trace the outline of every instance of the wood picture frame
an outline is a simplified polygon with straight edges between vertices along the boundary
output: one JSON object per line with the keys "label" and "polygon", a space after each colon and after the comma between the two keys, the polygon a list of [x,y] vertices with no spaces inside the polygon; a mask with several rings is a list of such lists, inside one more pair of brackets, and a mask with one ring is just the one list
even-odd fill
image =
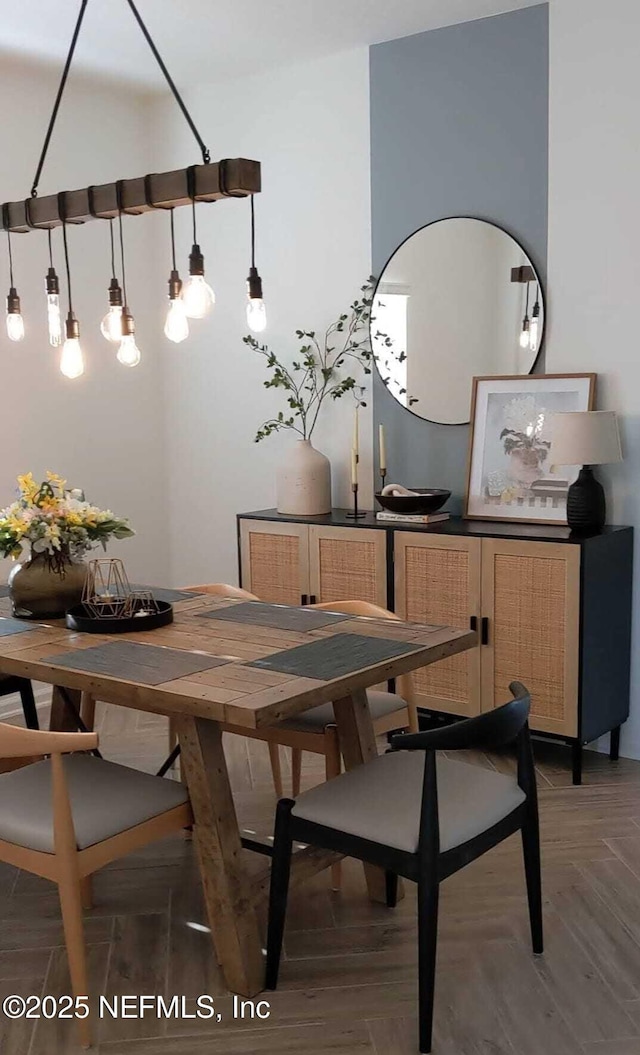
{"label": "wood picture frame", "polygon": [[472,386],[471,419],[464,514],[465,519],[566,525],[566,497],[569,486],[577,476],[579,467],[563,467],[560,475],[549,462],[549,441],[545,437],[545,420],[548,414],[563,411],[588,411],[594,409],[597,373],[569,373],[565,374],[505,375],[474,377]]}

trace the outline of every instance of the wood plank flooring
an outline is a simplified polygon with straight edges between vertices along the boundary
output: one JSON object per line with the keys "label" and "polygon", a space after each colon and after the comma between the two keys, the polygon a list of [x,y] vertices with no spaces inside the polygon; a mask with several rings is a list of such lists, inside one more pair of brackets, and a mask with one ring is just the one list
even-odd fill
{"label": "wood plank flooring", "polygon": [[[442,890],[434,1053],[438,1055],[640,1055],[640,763],[585,753],[585,786],[571,787],[568,749],[536,743],[541,807],[546,944],[544,957],[531,956],[519,842],[515,837],[446,882]],[[109,866],[95,877],[95,906],[85,917],[92,991],[114,999],[128,994],[179,995],[192,1015],[198,995],[211,994],[222,1022],[185,1018],[104,1019],[94,1023],[98,1055],[299,1055],[413,1055],[416,1051],[416,963],[415,890],[407,883],[407,898],[392,912],[367,900],[361,868],[346,861],[343,892],[331,893],[326,873],[292,894],[280,990],[270,995],[270,1020],[233,1020],[231,1002],[212,953],[191,841],[178,836]],[[56,890],[45,881],[0,865],[0,996],[70,992]],[[166,752],[166,720],[112,706],[98,709],[102,751],[106,757],[154,772]],[[271,829],[274,801],[266,745],[229,736],[227,746],[238,810],[246,829],[263,834]],[[1,1055],[74,1055],[79,1050],[69,1021],[8,1021],[0,1012]],[[514,763],[508,753],[497,756],[469,755],[470,762],[507,771]],[[304,779],[309,786],[322,778],[323,763],[318,756],[305,756]],[[251,867],[261,868],[265,862],[251,855]]]}

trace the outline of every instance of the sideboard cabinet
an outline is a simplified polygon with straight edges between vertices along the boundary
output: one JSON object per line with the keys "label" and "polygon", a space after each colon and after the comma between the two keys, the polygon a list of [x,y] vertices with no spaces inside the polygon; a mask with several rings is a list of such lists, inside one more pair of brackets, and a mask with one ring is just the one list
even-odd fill
{"label": "sideboard cabinet", "polygon": [[599,534],[576,538],[564,527],[467,521],[456,518],[429,527],[379,523],[371,513],[354,525],[340,509],[325,517],[290,518],[269,510],[238,516],[241,585],[266,601],[293,604],[360,598],[388,607],[408,621],[452,625],[479,631],[476,648],[421,670],[414,675],[419,707],[433,714],[471,716],[500,705],[509,698],[509,682],[519,679],[532,691],[531,727],[536,733],[561,738],[572,745],[574,781],[580,783],[583,745],[611,732],[611,755],[617,757],[620,726],[628,717],[632,585],[633,529],[610,527]]}

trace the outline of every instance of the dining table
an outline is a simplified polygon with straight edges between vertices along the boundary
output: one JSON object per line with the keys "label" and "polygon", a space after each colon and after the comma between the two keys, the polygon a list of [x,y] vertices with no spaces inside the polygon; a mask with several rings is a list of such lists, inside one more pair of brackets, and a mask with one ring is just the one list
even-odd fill
{"label": "dining table", "polygon": [[[264,989],[263,917],[269,890],[269,860],[261,870],[247,867],[246,843],[238,824],[222,738],[228,728],[267,735],[279,723],[317,705],[332,702],[346,771],[375,758],[377,749],[366,689],[474,647],[478,639],[474,630],[352,616],[322,610],[212,597],[187,591],[163,589],[155,593],[173,605],[174,622],[158,629],[117,634],[82,633],[68,628],[63,620],[36,622],[12,618],[8,597],[0,595],[0,672],[50,684],[53,688],[50,727],[56,730],[78,728],[82,697],[173,718],[181,750],[181,774],[187,785],[195,818],[194,836],[208,918],[218,960],[230,991],[251,998]],[[295,885],[339,860],[337,855],[306,846],[294,852],[290,882]],[[368,897],[385,902],[384,873],[370,865],[364,866]]]}

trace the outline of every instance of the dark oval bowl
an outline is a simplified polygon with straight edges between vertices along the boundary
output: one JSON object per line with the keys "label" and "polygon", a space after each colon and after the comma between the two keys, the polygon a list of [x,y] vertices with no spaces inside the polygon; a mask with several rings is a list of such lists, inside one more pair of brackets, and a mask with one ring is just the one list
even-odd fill
{"label": "dark oval bowl", "polygon": [[375,497],[382,507],[390,512],[401,514],[429,514],[438,511],[450,497],[452,493],[448,490],[431,488],[411,488],[419,493],[410,496],[384,495],[376,493]]}

